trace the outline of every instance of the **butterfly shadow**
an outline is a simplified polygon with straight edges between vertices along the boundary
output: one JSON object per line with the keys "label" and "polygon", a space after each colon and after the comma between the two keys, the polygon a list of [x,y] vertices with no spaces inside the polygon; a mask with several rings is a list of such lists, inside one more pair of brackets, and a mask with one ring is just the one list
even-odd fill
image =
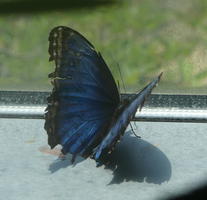
{"label": "butterfly shadow", "polygon": [[127,181],[147,182],[149,183],[160,184],[165,181],[169,181],[171,176],[171,166],[170,162],[167,157],[163,152],[153,145],[146,141],[140,138],[137,138],[132,135],[131,131],[128,131],[123,138],[120,144],[116,146],[115,150],[110,156],[103,158],[108,161],[109,164],[105,165],[105,168],[113,170],[113,178],[109,184],[118,184]]}
{"label": "butterfly shadow", "polygon": [[62,168],[68,168],[66,167],[73,165],[71,166],[75,166],[78,163],[84,161],[82,160],[86,160],[84,158],[77,156],[75,162],[73,163],[71,162],[72,158],[72,155],[71,154],[67,154],[64,158],[59,158],[54,161],[54,162],[49,165],[49,170],[51,173],[55,173],[57,171]]}
{"label": "butterfly shadow", "polygon": [[[133,137],[131,131],[125,133],[125,134],[120,143],[116,146],[115,151],[111,154],[103,157],[103,162],[109,164],[105,164],[105,169],[109,169],[113,171],[113,178],[109,184],[119,184],[125,181],[132,181],[153,183],[157,184],[161,184],[162,182],[170,180],[171,174],[171,166],[170,162],[164,153],[156,147],[148,142],[140,138]],[[76,164],[85,160],[78,156],[73,164],[71,163],[72,155],[68,153],[65,158],[59,158],[49,165],[49,172],[54,173],[62,168],[66,168],[71,165],[75,166]]]}

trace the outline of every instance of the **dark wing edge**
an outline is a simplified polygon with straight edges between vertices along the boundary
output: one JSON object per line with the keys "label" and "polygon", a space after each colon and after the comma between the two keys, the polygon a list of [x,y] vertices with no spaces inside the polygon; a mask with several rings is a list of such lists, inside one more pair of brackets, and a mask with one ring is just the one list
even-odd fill
{"label": "dark wing edge", "polygon": [[[58,27],[54,27],[51,31],[49,35],[49,39],[48,37],[49,43],[49,47],[48,51],[50,56],[49,59],[49,61],[56,60],[56,59],[58,55],[55,53],[59,50],[58,49],[54,47],[58,47],[58,44],[54,45],[54,42],[61,43],[63,42],[61,40],[57,41],[58,37],[57,33],[60,32],[67,31],[71,33],[69,34],[74,34],[78,35],[86,42],[87,42],[90,47],[95,50],[94,46],[82,35],[76,31],[68,27],[64,26],[56,26]],[[60,39],[62,39],[61,37]]]}
{"label": "dark wing edge", "polygon": [[[55,78],[59,76],[59,72],[58,74],[60,63],[60,58],[62,53],[60,48],[62,44],[61,38],[59,38],[57,33],[62,31],[64,29],[70,29],[70,28],[62,26],[57,26],[51,30],[48,40],[49,40],[49,50],[48,48],[49,56],[49,61],[55,61],[55,71],[49,74],[48,76],[49,78],[53,78],[51,81],[52,85],[54,86],[51,95],[47,98],[48,104],[46,109],[45,110],[45,123],[44,128],[47,132],[48,136],[48,144],[49,144],[51,148],[53,148],[58,144],[60,144],[60,139],[56,133],[56,127],[58,107],[58,101],[56,93],[57,88],[57,84],[55,80]],[[85,38],[83,39],[88,43],[91,48],[94,48],[92,44]],[[74,30],[71,29],[71,32],[73,32],[77,34],[80,34]]]}

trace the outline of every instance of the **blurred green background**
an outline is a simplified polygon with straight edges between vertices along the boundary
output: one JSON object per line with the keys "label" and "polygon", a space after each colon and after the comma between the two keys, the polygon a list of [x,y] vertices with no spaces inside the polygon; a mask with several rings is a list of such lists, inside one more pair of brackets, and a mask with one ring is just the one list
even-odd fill
{"label": "blurred green background", "polygon": [[[142,87],[160,72],[164,72],[163,79],[156,91],[163,93],[207,93],[207,11],[207,0],[136,0],[118,1],[111,3],[102,3],[95,5],[77,5],[73,7],[70,4],[60,7],[61,0],[57,1],[57,10],[54,3],[50,6],[38,7],[43,9],[38,10],[37,2],[32,11],[32,0],[30,6],[23,6],[22,2],[8,0],[0,3],[0,90],[35,90],[42,91],[52,89],[47,75],[54,70],[54,64],[48,62],[48,36],[51,29],[56,26],[61,25],[69,26],[84,35],[102,54],[113,74],[116,80],[120,80],[118,65],[121,69],[124,81],[128,92],[137,91]],[[18,2],[18,4],[8,4],[12,2]]]}

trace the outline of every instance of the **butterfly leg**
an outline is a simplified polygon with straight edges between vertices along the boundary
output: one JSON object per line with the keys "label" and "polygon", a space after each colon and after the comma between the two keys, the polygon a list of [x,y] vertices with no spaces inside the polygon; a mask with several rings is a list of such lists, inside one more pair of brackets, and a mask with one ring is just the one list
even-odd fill
{"label": "butterfly leg", "polygon": [[71,161],[72,165],[74,163],[76,158],[76,154],[73,154]]}
{"label": "butterfly leg", "polygon": [[131,130],[133,133],[137,138],[141,138],[141,136],[137,135],[134,130],[131,124],[132,123],[129,123],[131,128]]}
{"label": "butterfly leg", "polygon": [[135,121],[134,120],[134,124],[133,122],[135,129],[133,130],[137,130],[137,125]]}

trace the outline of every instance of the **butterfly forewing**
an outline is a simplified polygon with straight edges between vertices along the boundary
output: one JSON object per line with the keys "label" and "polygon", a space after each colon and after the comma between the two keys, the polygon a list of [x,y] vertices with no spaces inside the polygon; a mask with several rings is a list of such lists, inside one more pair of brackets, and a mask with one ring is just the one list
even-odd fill
{"label": "butterfly forewing", "polygon": [[107,126],[110,122],[113,114],[120,102],[118,90],[111,73],[100,54],[96,52],[92,44],[77,32],[67,27],[60,26],[53,29],[50,34],[49,39],[49,48],[50,60],[55,60],[55,71],[48,76],[53,79],[52,80],[54,87],[51,95],[48,99],[48,106],[46,110],[46,117],[45,128],[48,134],[48,143],[52,148],[58,144],[63,145],[63,153],[71,152],[74,156],[78,154],[84,156],[85,149],[87,149],[87,155],[90,155],[90,145],[99,145],[94,143],[99,135],[102,137],[106,134]]}

